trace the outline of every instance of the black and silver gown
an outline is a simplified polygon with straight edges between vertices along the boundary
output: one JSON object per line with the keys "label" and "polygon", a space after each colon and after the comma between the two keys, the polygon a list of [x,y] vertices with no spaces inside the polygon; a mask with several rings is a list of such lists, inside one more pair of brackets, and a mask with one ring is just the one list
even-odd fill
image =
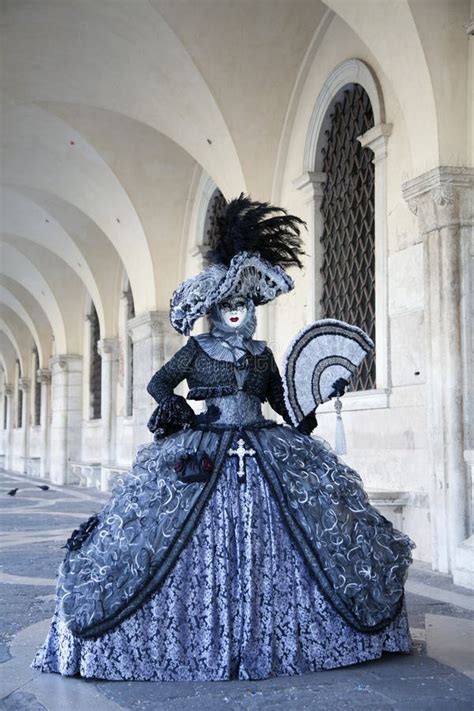
{"label": "black and silver gown", "polygon": [[337,667],[378,658],[385,652],[410,652],[411,646],[403,589],[414,543],[370,504],[358,474],[339,459],[324,441],[264,418],[260,407],[266,399],[276,412],[286,417],[281,377],[268,347],[235,363],[210,357],[197,337],[191,337],[183,348],[155,374],[148,388],[159,403],[154,415],[157,424],[178,424],[187,402],[173,392],[178,383],[187,378],[190,399],[206,400],[207,414],[198,416],[192,427],[179,430],[140,448],[128,474],[116,478],[111,498],[98,515],[77,531],[59,572],[56,609],[46,641],[37,654],[32,666],[46,672],[116,680],[195,680],[258,679]]}

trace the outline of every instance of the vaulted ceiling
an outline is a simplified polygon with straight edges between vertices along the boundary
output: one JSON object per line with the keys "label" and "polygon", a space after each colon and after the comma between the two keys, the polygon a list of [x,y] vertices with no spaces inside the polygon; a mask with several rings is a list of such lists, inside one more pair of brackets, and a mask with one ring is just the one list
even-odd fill
{"label": "vaulted ceiling", "polygon": [[[132,288],[136,313],[165,307],[180,277],[180,264],[190,192],[198,174],[206,173],[228,198],[244,190],[262,199],[269,199],[282,146],[282,134],[291,108],[299,99],[295,92],[316,52],[315,40],[336,16],[353,26],[361,38],[375,46],[383,40],[360,10],[362,0],[162,0],[8,0],[3,24],[2,123],[1,139],[2,167],[0,197],[2,205],[0,290],[3,367],[11,369],[11,353],[23,354],[36,343],[43,368],[52,353],[82,352],[82,329],[77,324],[89,298],[95,303],[103,337],[115,335],[120,290],[125,274]],[[385,20],[403,16],[421,56],[422,48],[407,1],[399,0],[397,12],[385,2]],[[431,110],[432,95],[427,92],[421,112]],[[393,43],[395,34],[387,31],[386,43]],[[388,70],[386,54],[379,52]]]}

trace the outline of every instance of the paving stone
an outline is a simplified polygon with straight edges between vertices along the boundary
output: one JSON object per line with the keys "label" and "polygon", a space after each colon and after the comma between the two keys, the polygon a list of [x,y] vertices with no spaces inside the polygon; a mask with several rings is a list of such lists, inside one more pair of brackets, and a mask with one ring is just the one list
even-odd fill
{"label": "paving stone", "polygon": [[1,634],[0,635],[0,664],[5,662],[11,659],[9,648],[9,638]]}
{"label": "paving stone", "polygon": [[77,518],[66,515],[55,514],[51,515],[52,512],[46,512],[42,509],[35,511],[27,513],[29,514],[22,513],[21,516],[16,512],[13,514],[0,514],[0,530],[5,533],[20,532],[31,532],[45,530],[54,532],[54,529],[75,528],[80,524],[82,519]]}
{"label": "paving stone", "polygon": [[0,708],[6,711],[47,711],[47,708],[42,704],[37,699],[33,694],[21,691],[17,691],[12,694],[2,701]]}
{"label": "paving stone", "polygon": [[[9,648],[11,641],[16,633],[22,629],[42,620],[52,615],[54,608],[54,601],[42,599],[48,588],[22,585],[18,586],[2,584],[0,592],[2,613],[0,617],[0,636],[3,652],[0,658],[3,663],[10,658]],[[54,586],[50,590],[54,592]]]}
{"label": "paving stone", "polygon": [[12,575],[46,577],[54,578],[57,572],[58,567],[64,556],[65,551],[60,547],[64,545],[67,535],[65,535],[64,540],[44,541],[35,543],[30,541],[20,546],[6,548],[5,550],[0,552],[0,570]]}

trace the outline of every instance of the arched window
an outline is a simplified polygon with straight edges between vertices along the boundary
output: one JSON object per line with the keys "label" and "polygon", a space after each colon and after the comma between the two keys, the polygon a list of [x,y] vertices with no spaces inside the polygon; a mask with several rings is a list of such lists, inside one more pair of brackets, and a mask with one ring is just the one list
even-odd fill
{"label": "arched window", "polygon": [[[321,272],[323,282],[321,304],[323,318],[336,318],[361,327],[375,342],[375,275],[374,170],[371,150],[362,147],[357,138],[375,124],[369,96],[361,85],[353,83],[345,86],[330,109],[329,120],[326,125],[324,146],[322,150],[325,179],[321,208],[323,227],[321,238],[323,253]],[[376,387],[375,370],[375,358],[371,356],[364,361],[357,378],[352,383],[352,390],[368,390]]]}
{"label": "arched window", "polygon": [[21,366],[19,361],[17,358],[16,362],[17,378],[17,427],[21,428],[22,424],[23,404],[23,392],[20,386],[20,380],[22,376],[21,370]]}
{"label": "arched window", "polygon": [[101,381],[102,361],[101,356],[98,351],[98,342],[100,339],[100,328],[97,313],[94,304],[92,304],[89,316],[90,326],[90,415],[91,419],[101,419]]}
{"label": "arched window", "polygon": [[[125,415],[129,417],[133,415],[133,364],[134,352],[133,341],[128,331],[126,337],[127,342],[126,353],[127,364],[126,375],[127,380],[125,388]],[[125,293],[127,305],[127,323],[131,319],[135,317],[135,310],[133,296],[130,285],[129,283]]]}
{"label": "arched window", "polygon": [[218,188],[216,188],[209,201],[204,225],[203,246],[207,246],[212,245],[214,241],[214,237],[217,227],[217,219],[224,213],[226,205],[226,199]]}
{"label": "arched window", "polygon": [[34,425],[39,426],[41,422],[41,385],[37,379],[37,372],[39,368],[39,357],[38,352],[36,347],[34,347],[33,352],[33,372],[34,394]]}

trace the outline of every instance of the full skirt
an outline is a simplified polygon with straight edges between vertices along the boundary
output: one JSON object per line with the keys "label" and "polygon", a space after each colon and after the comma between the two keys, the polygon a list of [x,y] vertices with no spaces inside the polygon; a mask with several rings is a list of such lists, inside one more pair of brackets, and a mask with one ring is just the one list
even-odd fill
{"label": "full skirt", "polygon": [[47,638],[35,657],[32,667],[48,672],[111,680],[196,681],[238,679],[262,679],[272,676],[291,675],[349,665],[379,658],[383,652],[410,652],[412,648],[405,605],[397,616],[382,632],[364,633],[351,628],[325,597],[292,540],[256,458],[248,456],[246,460],[246,478],[244,483],[239,482],[235,458],[229,457],[191,537],[159,590],[133,614],[115,628],[95,639],[80,638],[71,632],[56,610]]}

